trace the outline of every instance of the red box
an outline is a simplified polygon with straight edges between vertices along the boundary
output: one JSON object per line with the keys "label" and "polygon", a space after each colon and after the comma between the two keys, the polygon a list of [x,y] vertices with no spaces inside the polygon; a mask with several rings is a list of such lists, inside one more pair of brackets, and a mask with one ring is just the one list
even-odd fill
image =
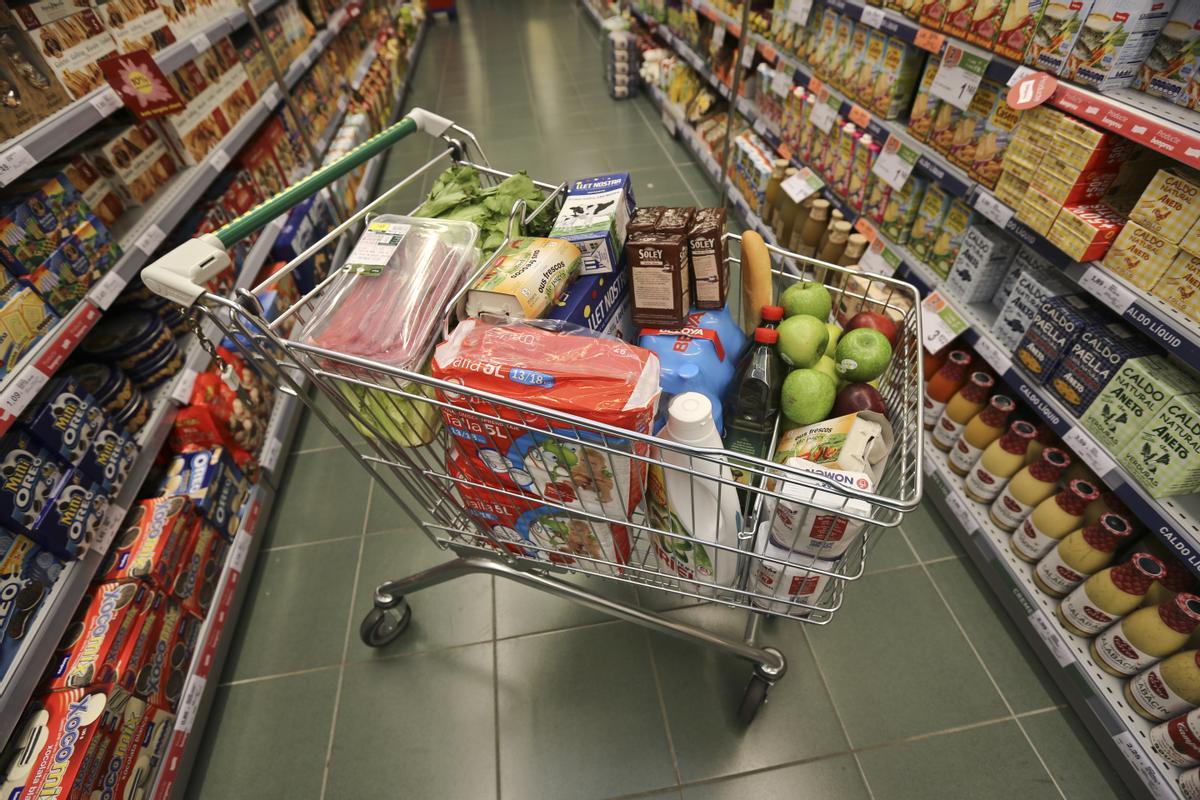
{"label": "red box", "polygon": [[182,496],[154,498],[140,501],[131,511],[124,522],[122,530],[106,557],[102,580],[142,579],[158,588],[167,591],[172,588],[181,556],[194,527],[200,523],[192,503]]}
{"label": "red box", "polygon": [[168,710],[150,705],[146,705],[134,729],[124,725],[116,738],[116,746],[107,760],[107,768],[101,777],[104,782],[102,798],[136,798],[148,796],[151,788],[150,781],[158,773],[158,768],[168,751],[174,726],[175,715]]}
{"label": "red box", "polygon": [[174,710],[180,698],[188,669],[199,637],[202,620],[184,612],[174,600],[167,598],[163,605],[154,642],[137,680],[136,693],[145,698],[153,705]]}
{"label": "red box", "polygon": [[172,594],[186,612],[200,618],[205,617],[214,597],[228,545],[213,526],[203,523],[195,526],[184,550],[179,570],[175,580]]}
{"label": "red box", "polygon": [[126,647],[138,638],[157,595],[148,585],[129,581],[113,581],[97,585],[81,605],[75,619],[67,629],[51,662],[46,689],[53,690],[80,688],[113,681],[119,671],[129,667],[130,654]]}
{"label": "red box", "polygon": [[1047,236],[1049,241],[1077,262],[1097,260],[1103,257],[1126,223],[1125,217],[1105,203],[1066,205],[1059,213]]}

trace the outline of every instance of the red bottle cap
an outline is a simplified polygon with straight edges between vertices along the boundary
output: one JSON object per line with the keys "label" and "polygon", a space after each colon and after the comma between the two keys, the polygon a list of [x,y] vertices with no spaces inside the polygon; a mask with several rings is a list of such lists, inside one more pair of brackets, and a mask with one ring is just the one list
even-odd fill
{"label": "red bottle cap", "polygon": [[1102,493],[1102,497],[1105,505],[1111,512],[1120,514],[1127,517],[1132,516],[1127,506],[1111,489]]}
{"label": "red bottle cap", "polygon": [[1180,633],[1188,634],[1200,625],[1200,597],[1189,593],[1181,593],[1171,600],[1158,606],[1160,619],[1170,628]]}
{"label": "red bottle cap", "polygon": [[777,322],[783,319],[784,312],[784,308],[780,306],[766,305],[761,308],[761,320],[769,322]]}
{"label": "red bottle cap", "polygon": [[1015,402],[1006,395],[999,394],[993,396],[986,407],[981,412],[981,422],[993,428],[1002,428],[1005,424],[1009,415],[1015,410]]}
{"label": "red bottle cap", "polygon": [[971,362],[971,355],[965,351],[959,350],[955,350],[950,353],[947,360],[939,370],[939,373],[952,380],[957,381],[964,379],[968,368]]}
{"label": "red bottle cap", "polygon": [[1000,447],[1006,452],[1022,456],[1027,450],[1030,442],[1035,438],[1036,432],[1034,426],[1024,420],[1013,421],[1008,431],[999,440]]}
{"label": "red bottle cap", "polygon": [[1161,578],[1166,571],[1161,560],[1149,553],[1139,552],[1132,555],[1130,560],[1113,568],[1110,573],[1110,577],[1116,587],[1126,593],[1137,596],[1144,595],[1153,581]]}
{"label": "red bottle cap", "polygon": [[1071,464],[1070,456],[1064,451],[1053,447],[1046,447],[1039,455],[1036,461],[1029,466],[1030,474],[1039,481],[1050,483],[1057,483],[1061,473]]}
{"label": "red bottle cap", "polygon": [[981,371],[977,371],[972,374],[968,383],[960,390],[962,394],[963,398],[971,402],[982,402],[986,399],[994,386],[995,380],[990,374]]}
{"label": "red bottle cap", "polygon": [[1123,516],[1109,513],[1101,516],[1097,523],[1088,527],[1083,530],[1083,538],[1091,547],[1102,552],[1114,552],[1119,544],[1132,533],[1132,529],[1128,521]]}
{"label": "red bottle cap", "polygon": [[1072,516],[1082,516],[1087,504],[1099,498],[1099,491],[1090,483],[1081,479],[1075,479],[1070,482],[1068,486],[1056,495],[1056,502],[1061,509]]}
{"label": "red bottle cap", "polygon": [[756,343],[772,344],[776,344],[779,336],[778,331],[774,329],[760,327],[755,329],[754,339]]}

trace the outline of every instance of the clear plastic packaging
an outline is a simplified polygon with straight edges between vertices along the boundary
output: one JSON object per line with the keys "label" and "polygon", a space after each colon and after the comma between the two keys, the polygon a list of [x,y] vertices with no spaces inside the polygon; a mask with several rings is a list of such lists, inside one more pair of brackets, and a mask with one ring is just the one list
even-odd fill
{"label": "clear plastic packaging", "polygon": [[474,223],[410,217],[384,214],[372,220],[349,255],[339,276],[327,287],[298,338],[303,342],[348,355],[358,356],[403,369],[418,370],[433,333],[439,329],[446,303],[480,263],[479,229]]}

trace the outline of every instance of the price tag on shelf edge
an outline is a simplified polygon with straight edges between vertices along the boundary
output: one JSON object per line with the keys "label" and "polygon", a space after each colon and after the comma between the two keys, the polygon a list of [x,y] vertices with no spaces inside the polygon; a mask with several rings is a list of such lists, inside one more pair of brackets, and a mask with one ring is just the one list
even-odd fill
{"label": "price tag on shelf edge", "polygon": [[1007,81],[1006,84],[1010,88],[1016,85],[1020,80],[1028,75],[1034,74],[1036,71],[1027,66],[1017,65],[1012,74]]}
{"label": "price tag on shelf edge", "polygon": [[959,523],[968,535],[973,535],[978,529],[978,523],[967,505],[967,501],[957,489],[952,489],[946,496],[947,503]]}
{"label": "price tag on shelf edge", "polygon": [[986,190],[979,189],[974,200],[974,206],[982,215],[1002,229],[1006,227],[1014,215],[1014,211]]}
{"label": "price tag on shelf edge", "polygon": [[936,291],[923,298],[922,307],[923,345],[932,353],[936,353],[969,326],[959,313],[942,296]]}
{"label": "price tag on shelf edge", "polygon": [[786,15],[788,20],[797,25],[805,25],[808,21],[810,15],[812,4],[812,0],[791,0],[788,6]]}
{"label": "price tag on shelf edge", "polygon": [[960,110],[966,111],[979,86],[990,59],[965,50],[955,45],[948,45],[930,89],[930,94],[944,100]]}
{"label": "price tag on shelf edge", "polygon": [[223,171],[230,161],[230,157],[227,151],[223,148],[219,148],[213,152],[209,158],[210,162],[218,173]]}
{"label": "price tag on shelf edge", "polygon": [[892,276],[899,267],[901,262],[900,257],[887,248],[883,239],[878,236],[859,260],[859,266],[862,270],[887,277]]}
{"label": "price tag on shelf edge", "polygon": [[945,42],[945,36],[942,34],[927,28],[919,27],[914,37],[914,44],[918,47],[934,54],[939,54]]}
{"label": "price tag on shelf edge", "polygon": [[197,376],[197,371],[190,367],[185,367],[178,376],[170,398],[181,404],[186,404],[190,403],[193,390]]}
{"label": "price tag on shelf edge", "polygon": [[919,158],[919,152],[904,142],[900,136],[894,133],[889,136],[875,161],[872,170],[877,176],[890,186],[897,191],[902,191]]}
{"label": "price tag on shelf edge", "polygon": [[126,285],[126,279],[114,270],[110,270],[88,291],[88,299],[102,310],[107,310]]}
{"label": "price tag on shelf edge", "polygon": [[1155,800],[1175,800],[1178,796],[1151,761],[1146,753],[1139,745],[1132,732],[1128,731],[1123,731],[1114,735],[1113,739],[1131,765],[1139,774]]}
{"label": "price tag on shelf edge", "polygon": [[1011,359],[998,345],[985,335],[980,335],[974,347],[977,352],[998,374],[1003,375],[1011,368]]}
{"label": "price tag on shelf edge", "polygon": [[196,35],[190,40],[190,44],[197,53],[203,52],[209,49],[210,43],[206,33],[201,33]]}
{"label": "price tag on shelf edge", "polygon": [[819,190],[824,186],[824,182],[808,168],[804,167],[782,182],[780,186],[793,202],[799,203]]}
{"label": "price tag on shelf edge", "polygon": [[193,673],[186,683],[183,695],[179,702],[178,712],[175,725],[175,732],[186,734],[190,733],[206,683],[206,679]]}
{"label": "price tag on shelf edge", "polygon": [[862,9],[860,18],[861,22],[877,29],[882,27],[885,17],[884,11],[880,8],[865,5]]}
{"label": "price tag on shelf edge", "polygon": [[673,138],[676,135],[677,127],[677,122],[675,117],[669,110],[664,109],[661,114],[661,122],[664,128],[670,133]]}
{"label": "price tag on shelf edge", "polygon": [[23,145],[16,145],[7,149],[0,157],[0,186],[5,186],[11,183],[35,165],[37,161]]}
{"label": "price tag on shelf edge", "polygon": [[96,537],[93,547],[100,553],[106,553],[122,523],[127,510],[116,505],[110,506],[104,520],[103,526]]}
{"label": "price tag on shelf edge", "polygon": [[714,49],[720,48],[723,44],[726,37],[726,29],[721,25],[714,25],[712,36],[712,45]]}
{"label": "price tag on shelf edge", "polygon": [[31,399],[42,389],[49,380],[49,376],[34,366],[29,366],[18,374],[9,386],[5,387],[0,398],[0,409],[14,416],[26,407]]}
{"label": "price tag on shelf edge", "polygon": [[755,58],[756,49],[750,41],[747,39],[741,42],[742,50],[741,63],[744,68],[748,68],[752,66]]}
{"label": "price tag on shelf edge", "polygon": [[282,444],[278,438],[272,436],[264,445],[260,460],[260,465],[269,471],[273,471],[278,465],[279,458],[282,448]]}
{"label": "price tag on shelf edge", "polygon": [[103,116],[107,116],[113,113],[122,106],[122,102],[118,94],[109,86],[105,86],[91,99],[90,103],[95,110]]}
{"label": "price tag on shelf edge", "polygon": [[775,70],[771,83],[771,88],[773,92],[781,97],[786,97],[790,91],[792,86],[792,76],[785,65],[780,68]]}
{"label": "price tag on shelf edge", "polygon": [[819,102],[814,105],[810,113],[810,120],[814,126],[818,128],[822,133],[828,134],[836,120],[837,112],[828,102]]}
{"label": "price tag on shelf edge", "polygon": [[1093,265],[1088,267],[1078,281],[1080,285],[1111,308],[1116,314],[1123,314],[1136,301],[1133,293],[1114,278],[1097,266]]}
{"label": "price tag on shelf edge", "polygon": [[155,224],[150,224],[148,228],[139,235],[134,244],[135,247],[148,255],[152,255],[165,238],[165,233]]}
{"label": "price tag on shelf edge", "polygon": [[1071,448],[1092,470],[1096,475],[1102,478],[1116,468],[1115,461],[1100,445],[1079,427],[1072,427],[1063,437],[1063,442]]}
{"label": "price tag on shelf edge", "polygon": [[281,97],[280,89],[277,84],[272,84],[264,91],[264,97],[268,106],[273,106],[277,104]]}
{"label": "price tag on shelf edge", "polygon": [[1030,623],[1053,654],[1060,667],[1064,667],[1076,661],[1074,655],[1060,633],[1057,621],[1052,621],[1043,609],[1036,609],[1029,617]]}
{"label": "price tag on shelf edge", "polygon": [[229,558],[229,563],[231,569],[241,573],[243,568],[249,547],[251,535],[244,528],[235,535]]}

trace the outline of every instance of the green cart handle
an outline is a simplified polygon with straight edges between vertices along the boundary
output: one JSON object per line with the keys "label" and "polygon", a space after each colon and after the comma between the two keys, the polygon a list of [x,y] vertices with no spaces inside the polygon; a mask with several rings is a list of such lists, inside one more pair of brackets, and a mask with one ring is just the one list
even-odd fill
{"label": "green cart handle", "polygon": [[381,153],[412,133],[419,131],[439,137],[454,125],[452,121],[422,109],[414,108],[398,122],[365,141],[335,161],[319,169],[260,204],[215,232],[196,237],[174,248],[143,269],[141,275],[144,283],[155,293],[184,306],[190,306],[206,292],[203,284],[230,266],[228,248],[334,182],[369,159]]}

